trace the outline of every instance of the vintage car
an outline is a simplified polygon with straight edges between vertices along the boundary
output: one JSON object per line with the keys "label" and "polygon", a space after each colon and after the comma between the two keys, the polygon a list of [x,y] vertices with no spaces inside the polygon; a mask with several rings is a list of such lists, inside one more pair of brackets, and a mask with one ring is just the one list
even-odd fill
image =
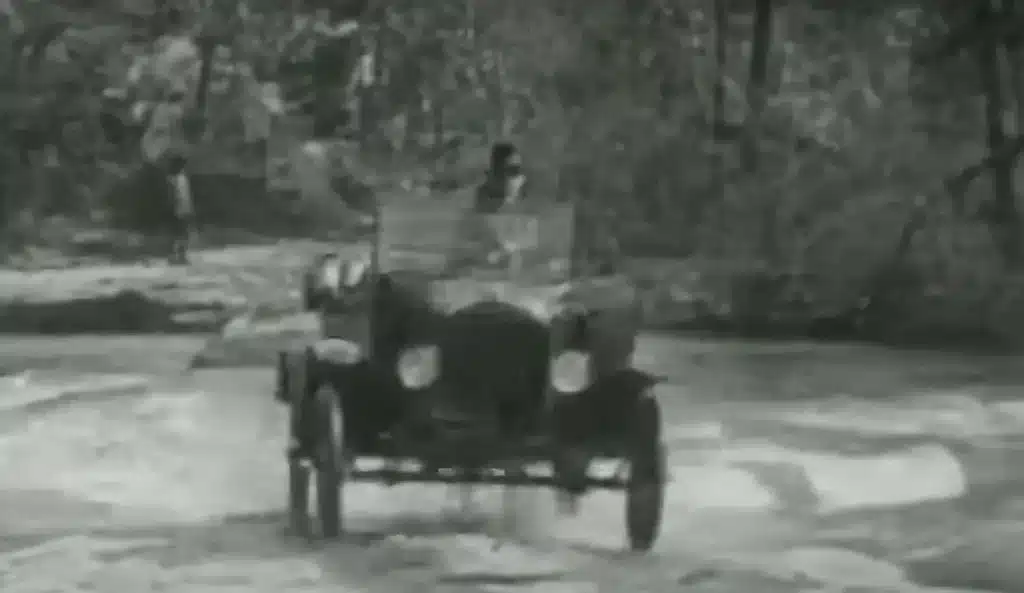
{"label": "vintage car", "polygon": [[555,204],[484,215],[461,205],[415,201],[379,206],[375,243],[360,281],[333,292],[344,302],[322,306],[322,337],[279,353],[276,398],[291,408],[290,512],[293,529],[332,538],[343,531],[342,490],[351,481],[462,483],[549,486],[564,500],[576,500],[591,488],[623,489],[629,547],[645,551],[654,544],[660,527],[666,473],[659,404],[653,392],[658,379],[632,366],[639,319],[637,297],[630,283],[616,274],[582,275],[573,255],[573,207]]}

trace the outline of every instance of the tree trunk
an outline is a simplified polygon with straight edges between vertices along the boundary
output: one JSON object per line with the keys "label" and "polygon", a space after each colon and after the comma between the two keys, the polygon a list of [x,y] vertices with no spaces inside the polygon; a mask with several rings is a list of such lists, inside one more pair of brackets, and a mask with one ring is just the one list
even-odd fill
{"label": "tree trunk", "polygon": [[[1003,38],[1005,47],[1005,68],[1008,72],[1009,82],[1013,99],[1013,133],[1019,136],[1024,132],[1024,92],[1024,70],[1018,66],[1024,63],[1024,45],[1020,41],[1020,33],[1007,35]],[[1024,5],[1018,2],[1010,2],[1004,7],[1006,18],[1012,22],[1024,23]]]}
{"label": "tree trunk", "polygon": [[[726,0],[711,0],[712,20],[711,60],[714,67],[711,82],[710,112],[707,117],[711,138],[705,162],[710,169],[708,185],[702,193],[689,195],[678,190],[679,184],[661,174],[646,176],[662,180],[660,185],[664,188],[660,204],[669,204],[680,195],[688,195],[683,202],[683,213],[687,221],[687,228],[679,231],[684,236],[698,237],[700,226],[710,222],[724,207],[728,177],[727,172],[728,155],[732,154],[729,143],[731,139],[726,114],[726,74],[728,54],[727,47],[729,28]],[[674,153],[677,149],[670,147],[678,141],[671,141],[662,150]],[[667,107],[673,96],[666,93],[663,101]],[[676,158],[673,153],[660,159],[670,161]],[[696,242],[691,242],[690,248],[696,247]]]}
{"label": "tree trunk", "polygon": [[[747,117],[743,138],[741,156],[744,169],[751,175],[757,171],[760,158],[758,141],[761,135],[761,122],[766,100],[767,86],[767,69],[768,57],[772,43],[772,29],[773,9],[772,0],[756,0],[755,8],[753,38],[751,46],[748,83],[746,89]],[[772,196],[757,196],[761,220],[760,250],[765,260],[772,260],[777,249],[777,207]]]}
{"label": "tree trunk", "polygon": [[728,56],[727,52],[728,16],[725,0],[713,0],[714,12],[714,54],[715,74],[712,91],[712,107],[711,122],[713,137],[716,153],[716,168],[713,180],[714,185],[713,190],[724,196],[725,184],[725,160],[726,129],[727,125],[725,109],[725,73]]}
{"label": "tree trunk", "polygon": [[758,164],[758,139],[763,111],[765,106],[767,83],[767,62],[772,43],[772,25],[773,9],[772,0],[756,0],[753,35],[749,65],[749,76],[746,88],[746,101],[748,111],[743,156],[744,167],[749,171],[755,170]]}
{"label": "tree trunk", "polygon": [[[1020,244],[1021,221],[1016,203],[1013,173],[1016,162],[1014,158],[993,163],[991,170],[993,191],[991,206],[984,211],[995,243],[1008,264],[1016,266],[1019,262],[1021,253]],[[979,72],[985,99],[986,136],[990,156],[1006,152],[1008,143],[1005,125],[1006,109],[1005,85],[1000,67],[1001,55],[1006,49],[999,39],[986,38],[981,41],[978,51]],[[986,0],[980,8],[982,19],[990,22],[1001,17],[1003,12],[1000,0]]]}
{"label": "tree trunk", "polygon": [[210,87],[216,50],[219,41],[212,37],[201,38],[200,49],[200,71],[191,113],[187,115],[188,121],[187,137],[189,144],[193,146],[201,140],[205,134],[207,119],[207,106],[209,101]]}

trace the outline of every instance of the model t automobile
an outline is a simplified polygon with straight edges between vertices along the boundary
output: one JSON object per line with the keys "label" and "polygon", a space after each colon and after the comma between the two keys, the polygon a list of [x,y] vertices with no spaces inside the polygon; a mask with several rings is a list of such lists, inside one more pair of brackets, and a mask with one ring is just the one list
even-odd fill
{"label": "model t automobile", "polygon": [[[636,296],[630,284],[614,273],[586,273],[573,246],[574,211],[570,205],[544,205],[484,215],[462,205],[414,201],[380,205],[373,243],[366,253],[366,274],[327,274],[335,283],[316,298],[324,337],[279,354],[277,396],[291,411],[290,510],[293,528],[333,538],[343,530],[342,490],[349,481],[373,481],[388,485],[409,482],[434,482],[546,486],[572,501],[594,488],[624,490],[628,541],[632,549],[649,550],[658,535],[666,477],[659,404],[652,393],[657,379],[631,365],[639,323]],[[600,476],[592,469],[598,465],[614,469]],[[339,284],[342,275],[356,280]]]}

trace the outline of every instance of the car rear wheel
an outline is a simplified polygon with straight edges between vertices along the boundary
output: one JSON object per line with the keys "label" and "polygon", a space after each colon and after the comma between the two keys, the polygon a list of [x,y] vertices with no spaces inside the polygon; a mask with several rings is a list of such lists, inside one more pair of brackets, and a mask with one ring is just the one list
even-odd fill
{"label": "car rear wheel", "polygon": [[317,427],[314,460],[316,486],[317,510],[322,536],[329,539],[338,537],[343,529],[343,507],[342,503],[347,459],[344,414],[339,393],[329,386],[322,386],[315,392],[313,404],[315,423]]}
{"label": "car rear wheel", "polygon": [[[313,353],[306,351],[304,361],[289,363],[286,381],[287,399],[290,405],[290,427],[288,495],[289,518],[292,531],[303,537],[314,537],[318,534],[325,538],[336,538],[342,532],[342,498],[347,459],[344,415],[340,394],[329,385],[320,386],[311,397],[307,395],[306,380],[309,373],[308,362]],[[315,508],[315,517],[311,516]]]}
{"label": "car rear wheel", "polygon": [[306,357],[312,354],[307,352],[302,357],[285,354],[279,358],[277,399],[289,405],[289,443],[287,453],[288,469],[288,496],[289,526],[294,534],[308,538],[311,534],[311,521],[309,512],[311,468],[308,458],[308,448],[304,446],[306,441],[305,414],[308,403],[305,397]]}
{"label": "car rear wheel", "polygon": [[665,448],[661,441],[661,419],[660,406],[652,395],[645,395],[637,400],[634,410],[629,449],[630,473],[626,493],[626,525],[630,548],[635,551],[646,552],[652,548],[660,532],[662,519],[667,470]]}
{"label": "car rear wheel", "polygon": [[302,421],[301,412],[302,401],[293,400],[290,406],[291,440],[287,454],[289,471],[288,482],[288,492],[289,526],[294,534],[308,538],[311,534],[311,519],[309,514],[311,469],[300,443],[299,430]]}

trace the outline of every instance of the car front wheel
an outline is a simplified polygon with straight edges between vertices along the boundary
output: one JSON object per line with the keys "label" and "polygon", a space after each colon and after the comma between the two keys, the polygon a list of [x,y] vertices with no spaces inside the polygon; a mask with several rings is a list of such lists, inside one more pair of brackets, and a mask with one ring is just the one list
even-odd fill
{"label": "car front wheel", "polygon": [[646,394],[637,400],[633,412],[627,453],[630,464],[630,471],[626,492],[626,522],[629,545],[632,550],[646,552],[652,548],[659,534],[661,526],[667,473],[665,448],[661,440],[661,416],[659,403],[652,395]]}

